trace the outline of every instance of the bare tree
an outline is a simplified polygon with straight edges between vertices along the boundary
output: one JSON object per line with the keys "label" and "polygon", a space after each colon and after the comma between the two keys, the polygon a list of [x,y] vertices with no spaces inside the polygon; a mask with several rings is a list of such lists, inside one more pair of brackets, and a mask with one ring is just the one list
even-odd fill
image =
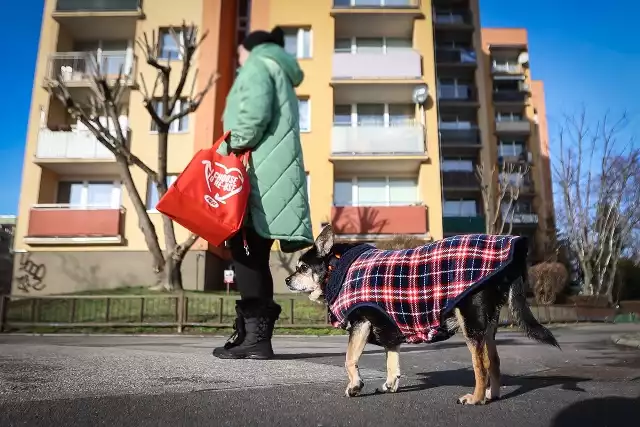
{"label": "bare tree", "polygon": [[640,224],[640,151],[634,145],[633,138],[621,142],[618,137],[627,120],[625,116],[612,122],[606,114],[601,121],[590,121],[584,109],[580,115],[566,118],[558,136],[559,158],[554,167],[555,179],[559,192],[558,220],[571,248],[575,253],[582,271],[583,293],[596,296],[606,295],[611,303],[617,265],[625,246],[629,245],[629,239]]}
{"label": "bare tree", "polygon": [[487,222],[487,234],[511,234],[513,227],[514,217],[521,192],[526,182],[530,167],[527,162],[501,162],[488,171],[483,163],[479,163],[476,167],[476,176],[480,184],[482,194],[483,208]]}
{"label": "bare tree", "polygon": [[[116,79],[111,78],[103,72],[101,63],[94,59],[91,95],[85,100],[73,99],[62,75],[49,82],[49,90],[64,105],[71,116],[85,125],[99,141],[113,154],[120,169],[122,181],[136,212],[141,230],[153,259],[153,268],[156,275],[155,289],[175,290],[182,289],[181,267],[185,255],[199,237],[192,233],[183,243],[177,244],[173,221],[162,214],[165,245],[163,253],[155,228],[139,190],[134,183],[131,170],[132,165],[139,168],[147,175],[149,181],[156,187],[159,197],[164,196],[168,189],[167,180],[168,140],[171,124],[196,111],[218,76],[210,76],[206,84],[196,93],[197,68],[193,74],[190,94],[185,91],[195,54],[208,33],[199,36],[195,25],[188,26],[183,22],[181,27],[169,29],[179,49],[181,69],[175,88],[172,93],[172,69],[170,61],[160,59],[160,35],[153,31],[150,38],[146,33],[135,42],[146,58],[146,63],[157,71],[154,85],[150,91],[141,72],[140,76],[143,104],[156,128],[158,137],[158,158],[156,168],[151,167],[131,151],[127,132],[119,122],[118,118],[124,106],[122,102],[127,78],[123,73],[122,66]],[[156,107],[159,100],[161,108]]]}

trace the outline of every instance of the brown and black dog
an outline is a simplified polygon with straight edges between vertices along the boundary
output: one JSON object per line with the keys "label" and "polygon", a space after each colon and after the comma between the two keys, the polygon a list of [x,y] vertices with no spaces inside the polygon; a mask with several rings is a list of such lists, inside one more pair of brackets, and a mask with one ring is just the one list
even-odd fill
{"label": "brown and black dog", "polygon": [[[476,405],[500,398],[500,362],[495,339],[501,307],[507,302],[515,321],[528,337],[539,342],[560,348],[552,333],[538,322],[531,311],[526,300],[528,246],[525,238],[511,236],[513,242],[510,261],[489,278],[480,289],[463,294],[452,309],[442,312],[437,337],[428,342],[442,341],[449,338],[461,329],[471,355],[475,379],[474,391],[457,399],[458,404]],[[346,396],[356,396],[364,386],[358,370],[358,363],[367,342],[384,347],[386,352],[387,378],[381,389],[386,392],[397,392],[400,374],[399,349],[401,344],[409,342],[392,319],[377,307],[362,303],[346,313],[345,327],[349,332],[345,364],[349,380]],[[334,244],[334,232],[328,225],[321,233],[312,247],[299,258],[295,272],[284,281],[292,292],[310,293],[309,299],[322,303],[326,295],[328,280],[335,271],[335,260],[362,244]],[[385,251],[392,256],[399,256],[399,251]],[[478,235],[495,238],[503,236]]]}

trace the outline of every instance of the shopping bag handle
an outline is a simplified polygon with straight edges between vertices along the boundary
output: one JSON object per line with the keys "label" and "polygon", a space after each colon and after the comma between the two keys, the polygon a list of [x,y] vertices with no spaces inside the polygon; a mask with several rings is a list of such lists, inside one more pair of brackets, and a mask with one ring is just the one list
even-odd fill
{"label": "shopping bag handle", "polygon": [[[215,150],[217,150],[223,141],[230,142],[231,131],[226,131],[218,140],[214,142],[212,148]],[[241,153],[237,154],[233,152],[230,154],[237,156],[246,167],[248,164],[248,159],[250,155],[250,150],[246,150]]]}

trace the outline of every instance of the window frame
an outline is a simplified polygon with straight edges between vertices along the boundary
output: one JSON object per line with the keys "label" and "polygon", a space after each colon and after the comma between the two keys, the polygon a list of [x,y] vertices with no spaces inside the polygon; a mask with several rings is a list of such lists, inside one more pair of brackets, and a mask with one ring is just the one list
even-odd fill
{"label": "window frame", "polygon": [[[299,129],[301,133],[307,133],[311,132],[312,125],[312,121],[311,104],[310,97],[306,96],[299,96],[298,101]],[[301,103],[306,103],[307,107],[308,126],[305,128],[302,127],[302,122],[301,118],[302,116],[300,113]]]}
{"label": "window frame", "polygon": [[[150,204],[152,193],[157,191],[153,181],[151,179],[147,179],[147,186],[145,198],[145,207],[148,213],[160,213],[155,207],[157,203],[152,207],[150,207]],[[167,173],[167,177],[168,188],[175,183],[179,175],[178,173]],[[159,194],[156,194],[158,201],[160,200]]]}
{"label": "window frame", "polygon": [[[335,207],[381,207],[404,206],[414,206],[424,204],[420,199],[420,191],[418,179],[413,177],[379,176],[377,177],[359,177],[336,179],[334,181],[332,204]],[[360,204],[359,197],[359,182],[368,181],[375,181],[384,182],[384,201],[379,204]],[[395,181],[410,181],[415,184],[415,197],[414,201],[391,203],[391,188],[390,183]],[[336,204],[335,195],[335,187],[336,183],[350,184],[351,188],[351,197],[350,204]]]}
{"label": "window frame", "polygon": [[[415,104],[409,102],[407,103],[362,103],[340,104],[334,104],[333,108],[332,127],[379,127],[386,128],[403,126],[410,127],[418,126],[421,124],[418,117],[415,114]],[[371,104],[383,105],[382,125],[378,125],[370,124],[360,125],[359,122],[358,106],[361,105],[373,105]],[[398,123],[393,123],[392,117],[405,117],[403,116],[393,116],[389,113],[392,107],[407,107],[410,106],[414,111],[414,118]],[[336,107],[350,107],[351,115],[350,123],[336,123]]]}
{"label": "window frame", "polygon": [[[450,218],[462,218],[475,217],[480,216],[479,209],[479,202],[477,199],[467,198],[459,198],[453,199],[449,198],[447,199],[443,199],[442,203],[443,213],[443,217]],[[460,215],[464,211],[461,208],[463,202],[473,202],[475,207],[475,214],[471,216],[467,215]],[[459,211],[459,215],[453,215],[446,213],[446,208],[447,203],[453,203],[455,202],[460,203],[458,211]]]}
{"label": "window frame", "polygon": [[[297,59],[301,60],[313,58],[313,30],[311,26],[288,26],[286,27],[282,27],[285,34],[285,37],[293,35],[295,32],[296,42],[296,52],[294,56],[292,52],[286,52],[289,53]],[[308,47],[308,56],[305,56],[305,42],[304,44],[305,36],[304,38],[305,33],[308,33],[309,46]]]}
{"label": "window frame", "polygon": [[[71,209],[77,210],[102,209],[119,209],[122,205],[122,186],[120,180],[100,179],[62,179],[58,181],[56,188],[56,196],[55,194],[56,205],[65,206]],[[109,183],[112,185],[111,192],[111,200],[108,206],[100,205],[91,205],[88,203],[89,187],[92,183],[97,184],[104,184]],[[73,184],[82,184],[81,195],[80,194],[81,200],[80,204],[76,205],[71,204],[71,201],[64,203],[59,201],[60,193],[60,185],[64,183]]]}
{"label": "window frame", "polygon": [[[163,26],[158,29],[158,46],[157,59],[164,61],[176,61],[184,59],[182,53],[184,50],[184,35],[181,27],[175,26]],[[176,34],[179,39],[179,43],[177,45],[178,54],[177,57],[168,57],[163,55],[164,46],[163,41],[163,37],[165,34],[170,37],[172,37],[171,32],[171,28],[173,28]],[[189,30],[193,27],[188,27]]]}
{"label": "window frame", "polygon": [[[168,134],[183,134],[191,132],[189,127],[190,123],[190,114],[188,114],[177,120],[175,120],[170,124]],[[182,105],[188,101],[188,97],[182,97],[177,100],[175,108],[176,110],[181,111]],[[161,116],[161,112],[159,111],[158,106],[163,102],[158,98],[153,98],[152,103],[153,107],[157,114]],[[150,127],[149,132],[152,134],[158,134],[157,124],[150,116]],[[183,129],[180,128],[185,121],[186,123]]]}

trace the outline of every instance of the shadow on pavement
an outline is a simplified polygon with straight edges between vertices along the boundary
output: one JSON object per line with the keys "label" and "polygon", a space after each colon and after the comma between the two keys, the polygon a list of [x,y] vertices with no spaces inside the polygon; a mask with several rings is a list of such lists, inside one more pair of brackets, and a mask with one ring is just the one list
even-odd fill
{"label": "shadow on pavement", "polygon": [[[618,397],[606,397],[585,400],[572,404],[565,408],[555,415],[549,427],[571,427],[576,426],[583,427],[590,426],[597,427],[631,425],[638,422],[638,418],[640,415],[640,398],[635,399]],[[632,421],[636,418],[636,422]]]}
{"label": "shadow on pavement", "polygon": [[[502,386],[519,386],[516,390],[501,396],[501,400],[513,398],[535,390],[558,385],[564,390],[581,392],[585,392],[584,388],[579,387],[579,383],[591,381],[590,378],[568,376],[550,375],[536,375],[515,376],[504,374],[502,376]],[[472,369],[462,368],[461,369],[441,371],[419,374],[421,384],[405,386],[400,388],[396,393],[419,391],[444,386],[457,386],[468,387],[471,391],[475,385],[474,378],[474,374]]]}
{"label": "shadow on pavement", "polygon": [[[452,341],[443,343],[420,345],[405,345],[401,348],[400,353],[406,353],[430,351],[436,351],[455,348],[467,348],[465,342]],[[345,352],[321,353],[290,353],[276,354],[274,359],[279,360],[287,360],[308,359],[329,357],[336,356],[345,356],[346,352],[346,343],[345,345]],[[527,345],[527,343],[523,343],[515,339],[506,338],[504,339],[497,339],[496,341],[498,345],[502,345],[517,344],[518,346]],[[367,350],[363,351],[362,355],[385,354],[384,349],[377,346],[375,350]]]}

